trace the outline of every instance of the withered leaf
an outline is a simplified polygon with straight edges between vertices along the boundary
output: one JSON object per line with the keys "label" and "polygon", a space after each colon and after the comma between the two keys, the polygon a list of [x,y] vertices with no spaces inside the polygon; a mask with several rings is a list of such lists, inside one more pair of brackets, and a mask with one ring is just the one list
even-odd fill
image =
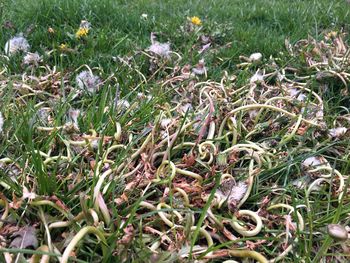
{"label": "withered leaf", "polygon": [[30,226],[25,226],[27,227],[24,227],[12,234],[13,239],[10,245],[10,248],[20,248],[22,249],[31,247],[35,249],[38,247],[38,241],[36,235],[36,230],[34,227]]}

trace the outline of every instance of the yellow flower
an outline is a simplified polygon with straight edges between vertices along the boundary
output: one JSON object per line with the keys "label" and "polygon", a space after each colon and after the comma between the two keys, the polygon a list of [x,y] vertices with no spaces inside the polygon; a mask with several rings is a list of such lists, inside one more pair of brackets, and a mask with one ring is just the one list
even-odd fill
{"label": "yellow flower", "polygon": [[331,38],[336,38],[338,33],[334,31],[329,32],[326,36],[326,37]]}
{"label": "yellow flower", "polygon": [[89,30],[88,28],[84,28],[80,27],[76,33],[76,38],[86,37],[89,31]]}
{"label": "yellow flower", "polygon": [[68,45],[64,43],[62,43],[61,45],[60,43],[59,49],[62,51],[66,51],[68,49]]}
{"label": "yellow flower", "polygon": [[194,16],[190,18],[191,23],[197,26],[200,26],[202,23],[201,19],[198,17],[196,16]]}

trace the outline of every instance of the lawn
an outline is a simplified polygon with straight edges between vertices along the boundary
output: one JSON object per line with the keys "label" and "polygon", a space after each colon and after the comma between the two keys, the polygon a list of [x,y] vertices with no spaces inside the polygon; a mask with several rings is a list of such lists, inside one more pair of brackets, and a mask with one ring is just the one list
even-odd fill
{"label": "lawn", "polygon": [[350,176],[350,98],[349,19],[350,4],[345,1],[224,0],[200,1],[119,1],[105,0],[49,1],[1,0],[0,5],[0,249],[0,262],[306,262],[348,262],[350,255]]}

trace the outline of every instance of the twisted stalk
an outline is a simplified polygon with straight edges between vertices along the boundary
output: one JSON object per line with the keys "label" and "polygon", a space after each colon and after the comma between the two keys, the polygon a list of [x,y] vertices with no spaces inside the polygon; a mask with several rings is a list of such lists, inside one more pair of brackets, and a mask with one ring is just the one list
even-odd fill
{"label": "twisted stalk", "polygon": [[261,230],[263,225],[261,217],[255,212],[248,210],[239,210],[238,212],[238,216],[248,216],[252,218],[252,219],[256,224],[255,228],[252,230],[248,230],[244,227],[239,224],[236,217],[233,217],[233,220],[231,221],[231,225],[233,229],[243,236],[246,237],[251,237],[255,236],[260,233]]}
{"label": "twisted stalk", "polygon": [[93,234],[100,240],[102,247],[102,253],[103,257],[106,257],[108,253],[106,240],[102,232],[95,227],[89,226],[85,226],[87,227],[82,228],[73,238],[69,243],[64,252],[60,261],[60,263],[67,263],[70,256],[72,252],[77,245],[79,241],[83,239],[85,235],[89,234]]}

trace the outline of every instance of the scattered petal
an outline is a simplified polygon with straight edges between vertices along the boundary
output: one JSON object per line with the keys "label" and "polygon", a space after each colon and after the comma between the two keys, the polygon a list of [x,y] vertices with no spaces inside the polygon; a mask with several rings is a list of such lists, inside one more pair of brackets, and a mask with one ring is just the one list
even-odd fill
{"label": "scattered petal", "polygon": [[259,62],[261,61],[263,56],[261,55],[263,54],[256,52],[258,53],[254,53],[250,55],[249,60],[252,62]]}
{"label": "scattered petal", "polygon": [[330,236],[335,240],[340,241],[346,241],[348,238],[348,232],[344,226],[337,224],[331,224],[327,226],[327,231]]}
{"label": "scattered petal", "polygon": [[204,59],[201,59],[196,66],[196,67],[192,69],[193,73],[197,75],[202,75],[206,74],[207,70],[205,66],[205,62]]}
{"label": "scattered petal", "polygon": [[180,112],[184,114],[188,111],[191,111],[189,110],[193,109],[193,107],[191,103],[187,103],[183,105],[180,107]]}
{"label": "scattered petal", "polygon": [[23,191],[22,200],[28,199],[31,200],[35,199],[37,196],[34,192],[30,192],[27,188],[28,187],[23,186]]}
{"label": "scattered petal", "polygon": [[210,48],[211,44],[212,43],[209,43],[202,46],[202,48],[197,52],[200,54],[204,53],[204,52]]}
{"label": "scattered petal", "polygon": [[172,121],[171,119],[167,118],[166,119],[162,119],[160,123],[161,128],[165,129],[169,126]]}
{"label": "scattered petal", "polygon": [[338,138],[342,136],[347,132],[347,128],[343,127],[337,127],[339,128],[334,128],[329,130],[329,135],[334,138]]}
{"label": "scattered petal", "polygon": [[250,82],[251,84],[253,83],[257,83],[257,84],[262,82],[264,81],[264,77],[259,71],[257,72],[250,78]]}
{"label": "scattered petal", "polygon": [[306,101],[304,100],[308,97],[299,90],[294,88],[290,88],[292,89],[289,89],[290,95],[291,97],[295,98],[299,101]]}
{"label": "scattered petal", "polygon": [[302,166],[305,167],[312,167],[319,166],[323,164],[328,164],[327,160],[324,157],[320,156],[312,156],[307,158],[302,162]]}

